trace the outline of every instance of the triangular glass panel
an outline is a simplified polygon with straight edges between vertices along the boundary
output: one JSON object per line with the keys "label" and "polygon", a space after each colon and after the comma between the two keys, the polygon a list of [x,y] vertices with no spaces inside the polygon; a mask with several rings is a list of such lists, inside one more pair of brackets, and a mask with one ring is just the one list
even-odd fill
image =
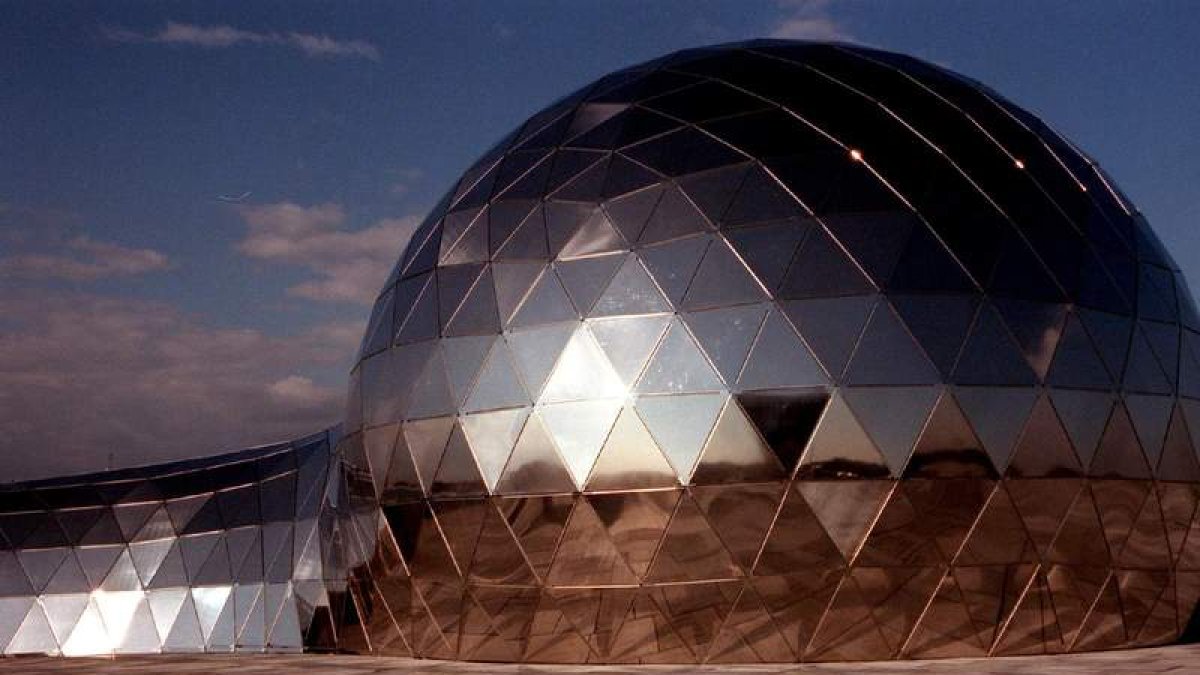
{"label": "triangular glass panel", "polygon": [[1115,381],[1125,369],[1126,359],[1129,348],[1132,323],[1128,317],[1080,308],[1075,313],[1081,319],[1092,339],[1097,350]]}
{"label": "triangular glass panel", "polygon": [[1108,419],[1113,402],[1112,394],[1106,391],[1097,391],[1054,388],[1050,390],[1050,398],[1084,467],[1090,464]]}
{"label": "triangular glass panel", "polygon": [[550,258],[547,241],[547,235],[544,208],[539,204],[524,220],[496,252],[494,256],[496,260],[545,260]]}
{"label": "triangular glass panel", "polygon": [[579,318],[557,275],[550,268],[546,268],[510,321],[509,327],[523,327],[575,319]]}
{"label": "triangular glass panel", "polygon": [[681,303],[703,255],[709,246],[712,236],[707,234],[699,236],[684,238],[638,250],[637,254],[672,304],[677,306]]}
{"label": "triangular glass panel", "polygon": [[453,211],[447,214],[442,222],[441,228],[440,255],[439,264],[445,265],[448,256],[460,246],[460,241],[478,220],[484,221],[485,225],[482,231],[485,244],[487,235],[486,222],[486,214],[480,219],[480,215],[484,212],[482,207],[474,207]]}
{"label": "triangular glass panel", "polygon": [[894,268],[887,286],[889,290],[904,292],[964,292],[974,290],[975,285],[944,244],[922,223],[915,223],[905,248]]}
{"label": "triangular glass panel", "polygon": [[481,366],[492,345],[498,339],[493,336],[469,336],[456,338],[448,338],[440,341],[445,352],[449,381],[456,405],[461,405],[470,391]]}
{"label": "triangular glass panel", "polygon": [[797,477],[806,480],[857,478],[885,478],[891,473],[887,462],[840,395],[834,395],[827,406],[800,462]]}
{"label": "triangular glass panel", "polygon": [[671,310],[671,305],[662,295],[653,281],[634,255],[629,255],[593,308],[591,315],[595,317],[665,312]]}
{"label": "triangular glass panel", "polygon": [[1200,481],[1200,463],[1198,463],[1184,418],[1182,408],[1177,406],[1172,416],[1157,469],[1156,474],[1160,480],[1179,481]]}
{"label": "triangular glass panel", "polygon": [[484,269],[484,264],[465,264],[439,267],[436,271],[439,325],[445,327],[452,319],[475,284]]}
{"label": "triangular glass panel", "polygon": [[753,223],[805,216],[806,212],[797,200],[790,194],[769,174],[762,167],[754,165],[746,175],[738,191],[722,217],[722,227],[737,227]]}
{"label": "triangular glass panel", "polygon": [[1143,331],[1139,328],[1133,331],[1133,338],[1123,379],[1124,387],[1130,391],[1157,394],[1169,394],[1173,388],[1171,381],[1163,370],[1161,365]]}
{"label": "triangular glass panel", "polygon": [[997,478],[997,473],[988,455],[951,394],[947,392],[942,395],[930,416],[915,446],[904,473],[905,478]]}
{"label": "triangular glass panel", "polygon": [[1081,475],[1083,469],[1067,435],[1048,397],[1043,396],[1035,403],[1007,467],[997,465],[1009,478],[1072,477]]}
{"label": "triangular glass panel", "polygon": [[1026,388],[978,387],[956,387],[953,393],[991,459],[993,466],[1002,472],[1008,465],[1014,444],[1027,419],[1036,399],[1036,391]]}
{"label": "triangular glass panel", "polygon": [[468,443],[460,425],[455,423],[431,486],[430,493],[434,495],[473,495],[486,493],[486,487]]}
{"label": "triangular glass panel", "polygon": [[843,295],[856,295],[873,292],[875,288],[859,268],[852,262],[844,251],[823,228],[814,228],[798,250],[780,288],[780,297],[791,298],[829,297]]}
{"label": "triangular glass panel", "polygon": [[1037,562],[1037,552],[1025,529],[1024,522],[1005,489],[1001,488],[994,491],[980,513],[956,557],[954,563],[961,566],[976,565],[1001,565]]}
{"label": "triangular glass panel", "polygon": [[158,568],[166,558],[174,539],[159,539],[154,542],[141,542],[130,544],[130,559],[133,563],[133,568],[137,570],[138,578],[142,580],[142,586],[149,586],[151,581],[158,572]]}
{"label": "triangular glass panel", "polygon": [[936,382],[940,379],[937,372],[904,325],[894,313],[888,303],[879,303],[867,325],[851,360],[846,375],[846,381],[853,385],[878,384],[928,384]]}
{"label": "triangular glass panel", "polygon": [[740,187],[750,166],[748,163],[689,175],[678,180],[680,188],[712,223],[720,223],[725,212],[734,194]]}
{"label": "triangular glass panel", "polygon": [[[98,587],[105,578],[124,549],[121,545],[90,547],[77,549],[76,554],[85,575],[93,588]],[[155,550],[163,546],[169,550],[176,539],[165,539],[159,541],[146,544]],[[142,544],[131,546],[130,551],[140,551]],[[144,582],[148,584],[151,578],[148,576],[144,578]],[[156,570],[161,563],[161,559],[154,566]]]}
{"label": "triangular glass panel", "polygon": [[646,574],[681,494],[679,491],[639,491],[588,495],[586,499],[607,529],[609,538],[633,571],[641,578]]}
{"label": "triangular glass panel", "polygon": [[1125,399],[1125,405],[1142,448],[1152,468],[1158,465],[1174,405],[1174,399],[1170,397],[1135,395],[1130,394]]}
{"label": "triangular glass panel", "polygon": [[496,340],[486,363],[480,372],[472,390],[465,403],[464,410],[468,412],[527,405],[530,403],[528,395],[523,388],[512,361],[507,345],[504,340]]}
{"label": "triangular glass panel", "polygon": [[1066,316],[1066,305],[1034,302],[1015,299],[997,298],[995,304],[1010,331],[1016,338],[1028,363],[1040,379],[1045,378],[1064,327],[1063,323]]}
{"label": "triangular glass panel", "polygon": [[[476,548],[476,553],[470,566],[469,579],[484,584],[530,584],[537,582],[523,555],[519,546],[501,514],[490,505],[486,509]],[[503,608],[505,613],[492,612],[497,619],[514,619],[520,610],[510,604]]]}
{"label": "triangular glass panel", "polygon": [[787,486],[781,482],[737,485],[690,486],[689,492],[704,513],[734,559],[748,574],[753,567],[768,532],[775,520],[779,505]]}
{"label": "triangular glass panel", "polygon": [[438,337],[439,327],[438,286],[435,274],[430,273],[423,276],[405,280],[399,288],[402,293],[406,285],[416,286],[416,297],[407,313],[403,317],[401,311],[396,311],[395,340],[397,344],[408,344]]}
{"label": "triangular glass panel", "polygon": [[1118,403],[1114,407],[1105,432],[1091,464],[1089,475],[1099,477],[1145,479],[1150,478],[1151,472],[1124,405]]}
{"label": "triangular glass panel", "polygon": [[555,442],[576,486],[582,487],[622,406],[621,400],[586,400],[576,402],[562,403],[540,407],[538,413]]}
{"label": "triangular glass panel", "polygon": [[656,442],[672,465],[681,483],[687,483],[697,458],[722,406],[726,396],[722,394],[689,394],[666,396],[640,396],[636,403],[637,410]]}
{"label": "triangular glass panel", "polygon": [[483,520],[490,507],[487,501],[478,499],[434,501],[432,506],[436,516],[437,528],[430,529],[430,535],[442,541],[452,554],[458,572],[465,574],[471,564],[476,551]]}
{"label": "triangular glass panel", "polygon": [[831,567],[840,567],[843,563],[843,555],[831,539],[805,499],[797,489],[787,491],[754,567],[754,574],[758,576],[784,574],[803,569],[827,569]]}
{"label": "triangular glass panel", "polygon": [[45,549],[33,549],[17,550],[17,556],[29,579],[35,593],[40,594],[44,591],[48,582],[68,555],[71,549],[64,547]]}
{"label": "triangular glass panel", "polygon": [[762,287],[742,262],[723,240],[718,238],[708,248],[683,300],[683,308],[693,310],[759,301],[766,297]]}
{"label": "triangular glass panel", "polygon": [[965,384],[984,385],[1031,385],[1036,383],[1036,376],[1011,336],[998,312],[986,303],[978,313],[971,334],[967,339],[955,371],[955,381]]}
{"label": "triangular glass panel", "polygon": [[[619,154],[613,156],[602,194],[605,199],[612,199],[647,187],[663,181],[664,177],[640,164],[629,159]],[[628,242],[636,239],[628,237],[628,233],[623,230]]]}
{"label": "triangular glass panel", "polygon": [[[445,248],[448,239],[442,238],[443,250],[439,265],[453,265],[486,261],[489,256],[489,233],[487,212],[483,212],[474,218],[449,249]],[[464,212],[448,215],[447,220],[459,214]]]}
{"label": "triangular glass panel", "polygon": [[759,227],[750,227],[726,231],[725,237],[763,286],[769,290],[775,290],[782,281],[790,263],[800,243],[813,227],[813,221],[806,219],[793,219]]}
{"label": "triangular glass panel", "polygon": [[782,306],[785,313],[834,380],[839,379],[858,341],[875,301],[875,295],[862,296],[849,296],[837,298],[818,298],[785,302]]}
{"label": "triangular glass panel", "polygon": [[490,248],[493,255],[503,248],[516,230],[526,219],[535,208],[540,208],[541,202],[537,200],[524,199],[518,200],[503,199],[492,202],[488,207],[488,217]]}
{"label": "triangular glass panel", "polygon": [[736,398],[761,436],[789,474],[793,472],[825,408],[829,395],[824,390],[783,389],[779,390],[737,393]]}
{"label": "triangular glass panel", "polygon": [[732,387],[736,383],[753,341],[758,333],[767,309],[765,305],[758,304],[688,313],[682,316],[724,381]]}
{"label": "triangular glass panel", "polygon": [[933,363],[944,376],[949,376],[954,367],[968,330],[971,326],[976,312],[977,300],[974,296],[964,295],[888,295],[893,307],[908,327]]}
{"label": "triangular glass panel", "polygon": [[586,484],[586,490],[629,490],[643,488],[675,487],[679,484],[673,469],[659,450],[656,443],[635,411],[630,406],[622,409],[597,458]]}
{"label": "triangular glass panel", "polygon": [[505,494],[520,494],[570,492],[575,489],[572,479],[556,450],[550,436],[538,415],[532,415],[528,419],[518,438],[494,492]]}
{"label": "triangular glass panel", "polygon": [[899,212],[895,213],[873,213],[858,215],[839,215],[825,218],[824,222],[832,234],[845,248],[861,268],[865,270],[877,286],[884,287],[890,278],[913,228],[922,226],[914,214]]}
{"label": "triangular glass panel", "polygon": [[624,259],[622,255],[605,255],[568,261],[560,261],[555,264],[555,269],[579,315],[587,316],[593,305],[610,281]]}
{"label": "triangular glass panel", "polygon": [[917,625],[904,645],[903,654],[917,658],[933,658],[951,656],[985,656],[988,648],[982,643],[964,602],[962,592],[953,576],[948,575],[943,577],[937,592],[921,616]]}
{"label": "triangular glass panel", "polygon": [[[27,654],[34,653],[55,654],[59,652],[59,646],[55,639],[53,632],[40,604],[35,602],[30,609],[5,650],[5,654]],[[96,653],[92,650],[79,650],[87,653]],[[101,625],[101,632],[92,634],[104,635]]]}
{"label": "triangular glass panel", "polygon": [[427,494],[431,487],[434,477],[454,424],[454,417],[439,417],[405,423],[402,431],[412,456],[415,467]]}
{"label": "triangular glass panel", "polygon": [[675,317],[640,379],[636,391],[640,393],[690,393],[704,391],[719,391],[722,386],[720,380],[682,322]]}
{"label": "triangular glass panel", "polygon": [[783,315],[779,310],[771,310],[765,320],[740,376],[738,384],[742,390],[784,387],[821,386],[828,383],[828,377]]}
{"label": "triangular glass panel", "polygon": [[1046,377],[1047,383],[1058,386],[1103,389],[1111,387],[1112,381],[1101,358],[1077,315],[1072,313],[1068,317],[1052,363]]}
{"label": "triangular glass panel", "polygon": [[558,257],[561,250],[569,241],[573,239],[585,222],[596,213],[595,205],[588,203],[581,203],[548,201],[545,207],[547,236],[551,257]]}
{"label": "triangular glass panel", "polygon": [[666,188],[640,234],[638,244],[643,246],[674,239],[710,230],[712,226],[691,201],[676,186],[672,185]]}
{"label": "triangular glass panel", "polygon": [[1177,382],[1180,359],[1180,330],[1177,324],[1167,324],[1151,321],[1140,321],[1139,325],[1147,339],[1165,374],[1174,386]]}
{"label": "triangular glass panel", "polygon": [[54,512],[54,516],[66,537],[68,543],[74,545],[80,544],[84,534],[90,529],[107,509],[101,508],[77,508],[61,510]]}
{"label": "triangular glass panel", "polygon": [[655,207],[662,196],[664,190],[662,186],[657,185],[652,187],[615,198],[606,202],[603,207],[612,222],[622,234],[626,241],[637,241]]}
{"label": "triangular glass panel", "polygon": [[586,499],[578,499],[563,535],[547,578],[548,583],[558,586],[575,586],[621,584],[637,584],[638,580],[610,539],[604,525]]}
{"label": "triangular glass panel", "polygon": [[507,326],[513,314],[525,298],[544,268],[545,264],[538,262],[513,262],[511,263],[493,263],[492,268],[492,274],[497,300],[497,305],[501,322]]}
{"label": "triangular glass panel", "polygon": [[685,493],[679,502],[669,524],[664,532],[658,552],[646,575],[646,580],[654,582],[691,581],[709,579],[725,579],[741,576],[741,571],[694,501]]}
{"label": "triangular glass panel", "polygon": [[703,449],[691,479],[692,484],[718,484],[780,480],[787,477],[776,457],[766,446],[736,401],[731,398],[727,403]]}
{"label": "triangular glass panel", "polygon": [[[603,196],[603,188],[608,176],[611,163],[611,155],[594,151],[572,150],[563,149],[558,152],[546,192],[557,201],[592,202],[599,201]],[[599,161],[595,161],[582,170],[570,175],[563,175],[577,168],[576,163],[594,160],[597,155],[604,158]],[[558,159],[564,157],[568,158],[565,162]]]}
{"label": "triangular glass panel", "polygon": [[494,490],[528,414],[528,408],[513,409],[467,415],[459,418],[489,492]]}
{"label": "triangular glass panel", "polygon": [[85,593],[92,590],[91,586],[74,554],[68,554],[44,589],[44,593],[51,594]]}
{"label": "triangular glass panel", "polygon": [[592,320],[588,322],[589,329],[623,384],[627,387],[631,386],[641,373],[651,353],[659,342],[671,319],[669,314],[643,317],[632,317]]}
{"label": "triangular glass panel", "polygon": [[667,176],[679,176],[724,166],[744,161],[746,157],[693,127],[684,127],[622,150],[623,154]]}
{"label": "triangular glass panel", "polygon": [[587,400],[610,397],[620,397],[626,395],[626,388],[605,355],[587,329],[578,324],[578,328],[562,352],[554,369],[547,382],[539,400],[543,403],[553,403],[576,400]]}
{"label": "triangular glass panel", "polygon": [[441,350],[434,350],[427,362],[424,370],[413,385],[406,414],[407,419],[416,419],[446,414],[454,411],[455,407],[446,372],[445,362]]}
{"label": "triangular glass panel", "polygon": [[566,322],[509,332],[506,337],[509,348],[527,390],[535,399],[539,396],[545,383],[564,348],[578,326],[576,322]]}
{"label": "triangular glass panel", "polygon": [[819,625],[815,630],[803,656],[804,660],[841,661],[853,658],[875,660],[887,659],[893,656],[891,648],[883,637],[870,613],[870,605],[851,576],[847,575],[837,589]]}
{"label": "triangular glass panel", "polygon": [[886,459],[893,476],[901,476],[916,440],[940,392],[937,387],[863,387],[842,389],[842,395]]}

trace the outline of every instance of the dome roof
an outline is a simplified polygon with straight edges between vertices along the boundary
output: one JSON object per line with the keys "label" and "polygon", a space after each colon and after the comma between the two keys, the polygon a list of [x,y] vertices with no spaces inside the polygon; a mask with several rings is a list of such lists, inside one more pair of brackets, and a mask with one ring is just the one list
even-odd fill
{"label": "dome roof", "polygon": [[[348,429],[360,445],[404,558],[420,555],[419,546],[445,546],[459,582],[542,588],[634,588],[681,633],[685,648],[657,642],[635,658],[756,660],[757,650],[712,640],[721,623],[682,632],[662,589],[683,581],[708,584],[724,618],[741,588],[803,570],[833,585],[792,594],[825,593],[801,635],[780,647],[783,660],[1021,651],[1015,632],[956,638],[942,653],[914,622],[948,569],[991,564],[1033,594],[1054,592],[1047,565],[1169,570],[1171,549],[1160,517],[1137,552],[1109,528],[1106,509],[1136,517],[1152,482],[1200,479],[1187,424],[1197,412],[1196,311],[1179,271],[1144,220],[1095,163],[1039,120],[973,80],[906,56],[846,45],[762,41],[683,51],[606,76],[536,114],[464,173],[415,234],[377,301],[353,376]],[[913,614],[889,599],[881,611],[897,613],[896,640],[813,633],[842,575],[864,594],[912,582]],[[509,520],[486,552],[455,550],[456,529],[497,515]],[[533,519],[557,533],[546,541],[523,539],[513,505],[542,499]],[[634,658],[581,637],[593,661]],[[1063,644],[1058,649],[1134,644],[1132,636]],[[1103,576],[1088,589],[1072,633],[1103,587]],[[499,511],[462,524],[463,503]],[[887,571],[897,564],[916,570],[906,582]],[[486,660],[487,654],[428,652]],[[422,539],[437,522],[438,544]],[[1063,542],[1060,526],[1080,535]]]}

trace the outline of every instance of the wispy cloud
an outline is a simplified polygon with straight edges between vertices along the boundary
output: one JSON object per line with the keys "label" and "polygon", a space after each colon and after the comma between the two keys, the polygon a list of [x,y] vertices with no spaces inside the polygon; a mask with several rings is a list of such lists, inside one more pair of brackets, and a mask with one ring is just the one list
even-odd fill
{"label": "wispy cloud", "polygon": [[218,327],[166,304],[85,293],[24,289],[0,294],[0,416],[0,456],[6,457],[3,481],[103,468],[111,451],[119,463],[134,464],[225,451],[313,432],[341,418],[344,392],[340,386],[326,386],[314,380],[317,373],[346,369],[364,326],[357,322],[322,325],[292,335],[274,336],[257,329]]}
{"label": "wispy cloud", "polygon": [[289,294],[313,300],[367,304],[372,302],[396,259],[419,222],[416,216],[382,219],[365,228],[354,230],[346,228],[347,217],[343,208],[335,203],[306,206],[288,202],[243,207],[237,209],[250,229],[247,234],[236,246],[238,251],[247,257],[305,267],[318,277],[290,287]]}
{"label": "wispy cloud", "polygon": [[272,46],[296,49],[310,57],[361,58],[377,61],[381,56],[378,47],[364,40],[340,40],[329,36],[296,32],[257,32],[226,25],[200,25],[170,21],[158,32],[144,33],[121,27],[108,27],[103,31],[108,39],[120,42],[144,42],[217,49],[246,45]]}
{"label": "wispy cloud", "polygon": [[170,269],[174,265],[165,254],[151,249],[126,247],[115,243],[98,241],[85,236],[77,236],[68,240],[52,252],[32,252],[0,257],[0,279],[45,280],[60,280],[84,282],[114,277],[129,277]]}
{"label": "wispy cloud", "polygon": [[769,36],[776,38],[850,42],[855,41],[854,37],[841,21],[834,16],[831,9],[832,0],[779,0],[778,5],[783,15],[769,32]]}

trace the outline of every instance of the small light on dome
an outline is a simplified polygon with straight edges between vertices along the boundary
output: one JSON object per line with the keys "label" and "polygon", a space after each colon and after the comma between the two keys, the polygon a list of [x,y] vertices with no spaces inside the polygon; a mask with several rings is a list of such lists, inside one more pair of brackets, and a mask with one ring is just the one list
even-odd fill
{"label": "small light on dome", "polygon": [[1014,162],[1017,169],[1025,169],[1025,164],[1020,160],[1018,159]]}
{"label": "small light on dome", "polygon": [[861,162],[863,159],[863,155],[859,150],[855,149],[850,149],[850,156],[852,160]]}

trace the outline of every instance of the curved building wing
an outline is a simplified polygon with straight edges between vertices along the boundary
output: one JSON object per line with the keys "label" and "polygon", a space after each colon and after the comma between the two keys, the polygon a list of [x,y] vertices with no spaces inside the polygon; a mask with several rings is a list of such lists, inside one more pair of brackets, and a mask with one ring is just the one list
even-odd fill
{"label": "curved building wing", "polygon": [[0,490],[0,651],[7,655],[34,653],[81,655],[162,652],[298,651],[305,647],[334,649],[345,606],[345,557],[339,535],[339,504],[346,499],[344,473],[332,450],[339,432],[335,429],[291,442],[202,459],[3,486]]}

